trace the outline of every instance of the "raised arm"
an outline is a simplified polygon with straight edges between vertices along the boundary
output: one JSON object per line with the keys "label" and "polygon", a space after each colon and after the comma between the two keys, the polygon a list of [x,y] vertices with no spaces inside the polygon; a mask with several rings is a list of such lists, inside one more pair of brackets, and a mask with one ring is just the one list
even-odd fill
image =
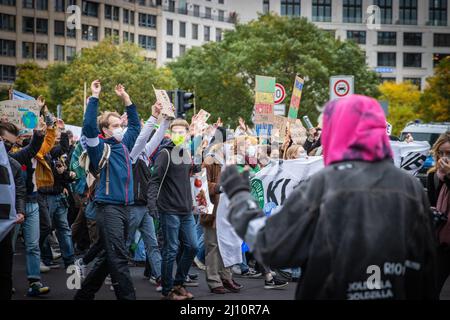
{"label": "raised arm", "polygon": [[87,145],[87,150],[91,165],[95,169],[97,169],[103,152],[104,146],[103,140],[98,137],[99,132],[97,125],[97,120],[99,97],[101,90],[101,84],[99,80],[94,80],[91,85],[92,95],[89,100],[84,117],[83,126],[83,133],[86,137]]}
{"label": "raised arm", "polygon": [[128,127],[122,141],[131,153],[134,146],[136,140],[140,132],[141,126],[139,118],[136,107],[132,102],[128,94],[125,90],[125,88],[121,83],[115,87],[115,91],[117,95],[121,98],[126,108],[127,115],[128,119]]}

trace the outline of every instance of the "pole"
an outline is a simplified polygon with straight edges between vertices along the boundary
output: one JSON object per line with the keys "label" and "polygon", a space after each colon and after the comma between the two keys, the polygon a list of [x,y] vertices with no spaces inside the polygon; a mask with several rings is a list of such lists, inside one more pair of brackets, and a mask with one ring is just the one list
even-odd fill
{"label": "pole", "polygon": [[87,105],[86,106],[87,101],[86,103],[87,97],[87,84],[88,83],[84,82],[84,93],[83,108],[84,110],[83,115],[86,111]]}

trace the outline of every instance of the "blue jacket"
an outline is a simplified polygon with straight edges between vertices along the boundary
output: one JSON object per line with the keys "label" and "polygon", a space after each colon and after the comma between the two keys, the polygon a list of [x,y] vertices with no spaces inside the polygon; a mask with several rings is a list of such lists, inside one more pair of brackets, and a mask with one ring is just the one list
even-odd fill
{"label": "blue jacket", "polygon": [[[101,170],[100,177],[100,181],[96,187],[94,201],[102,203],[128,205],[133,204],[134,197],[133,190],[132,164],[129,153],[132,149],[140,131],[140,123],[135,104],[133,104],[127,107],[128,123],[128,128],[120,144],[115,138],[102,139],[98,137],[99,131],[97,125],[97,116],[99,99],[90,96],[84,118],[83,127],[83,133],[87,139],[87,151],[90,161],[92,169],[97,170],[100,159],[101,159],[105,143],[110,145],[111,149],[111,153],[108,165]],[[106,189],[106,170],[109,170],[109,193]]]}

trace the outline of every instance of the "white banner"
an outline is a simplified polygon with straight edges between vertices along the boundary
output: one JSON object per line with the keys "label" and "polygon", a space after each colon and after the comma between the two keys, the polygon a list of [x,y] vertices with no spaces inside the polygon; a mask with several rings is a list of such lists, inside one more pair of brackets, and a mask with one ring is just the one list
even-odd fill
{"label": "white banner", "polygon": [[2,241],[5,237],[11,230],[14,226],[16,220],[15,199],[15,188],[14,179],[6,150],[4,146],[4,142],[2,140],[0,143],[0,241]]}
{"label": "white banner", "polygon": [[430,150],[430,144],[426,141],[417,141],[409,143],[405,142],[395,141],[391,141],[391,147],[393,151],[394,157],[394,164],[398,167],[404,170],[408,173],[412,175],[416,175],[418,171],[422,168],[425,162]]}

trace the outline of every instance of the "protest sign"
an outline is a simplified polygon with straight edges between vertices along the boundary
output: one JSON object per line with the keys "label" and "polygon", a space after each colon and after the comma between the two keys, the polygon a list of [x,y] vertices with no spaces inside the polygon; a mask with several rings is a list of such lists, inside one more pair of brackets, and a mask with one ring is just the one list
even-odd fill
{"label": "protest sign", "polygon": [[297,119],[293,122],[289,124],[289,128],[290,134],[294,144],[296,144],[303,145],[305,142],[307,137],[307,133],[305,127],[304,127],[299,119]]}
{"label": "protest sign", "polygon": [[3,140],[0,143],[0,241],[2,241],[5,237],[13,228],[16,220],[15,197],[15,188],[14,179],[7,154]]}
{"label": "protest sign", "polygon": [[165,90],[155,89],[155,87],[153,87],[155,94],[156,99],[162,106],[161,115],[166,117],[170,119],[174,119],[175,117],[173,106],[167,93]]}
{"label": "protest sign", "polygon": [[206,173],[206,169],[203,169],[199,175],[196,175],[190,178],[191,184],[191,191],[193,202],[193,210],[194,214],[212,214],[213,209],[214,207],[210,200],[209,194],[207,177]]}
{"label": "protest sign", "polygon": [[391,141],[390,140],[394,158],[394,164],[398,167],[404,170],[408,173],[412,175],[416,175],[423,166],[429,153],[430,148],[430,144],[426,141],[417,141],[409,143],[405,142],[397,141]]}
{"label": "protest sign", "polygon": [[291,101],[288,114],[288,118],[291,120],[293,119],[297,119],[302,93],[304,83],[304,79],[303,79],[297,75],[295,79],[294,85],[292,93]]}
{"label": "protest sign", "polygon": [[0,111],[2,117],[7,117],[8,121],[12,123],[22,130],[28,131],[32,131],[38,124],[39,116],[40,112],[40,108],[36,100],[6,100],[0,102]]}
{"label": "protest sign", "polygon": [[272,122],[274,103],[275,82],[275,78],[271,77],[259,76],[257,74],[255,81],[255,105],[254,109],[255,113],[254,122],[256,124],[269,124]]}

